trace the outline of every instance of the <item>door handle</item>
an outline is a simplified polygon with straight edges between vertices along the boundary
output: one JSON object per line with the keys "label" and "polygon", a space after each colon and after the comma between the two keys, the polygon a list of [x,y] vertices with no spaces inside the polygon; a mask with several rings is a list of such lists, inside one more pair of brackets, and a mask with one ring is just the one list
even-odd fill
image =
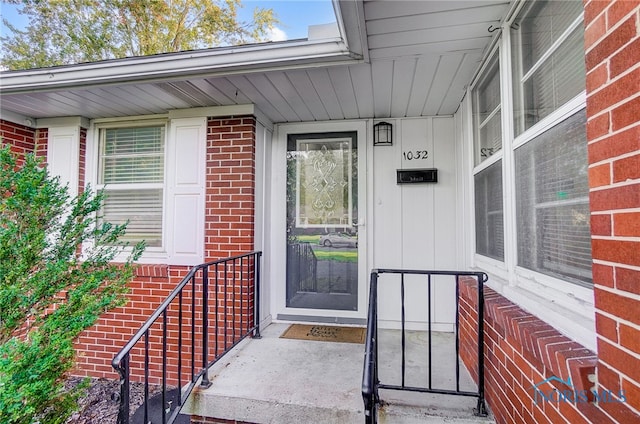
{"label": "door handle", "polygon": [[365,225],[364,221],[360,221],[362,222],[354,222],[352,225],[352,226],[357,227],[363,227]]}

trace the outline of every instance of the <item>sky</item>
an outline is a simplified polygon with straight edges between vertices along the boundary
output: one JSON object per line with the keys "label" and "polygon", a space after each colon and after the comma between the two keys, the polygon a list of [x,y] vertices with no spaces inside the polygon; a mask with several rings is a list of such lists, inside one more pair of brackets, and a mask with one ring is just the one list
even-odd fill
{"label": "sky", "polygon": [[[307,29],[309,25],[324,24],[336,21],[331,0],[283,0],[273,1],[251,0],[243,0],[244,7],[238,12],[241,21],[251,20],[252,12],[255,7],[272,8],[281,22],[275,29],[271,41],[278,41],[289,40],[307,37]],[[0,12],[3,18],[7,18],[14,26],[24,27],[29,20],[17,13],[17,6],[1,2],[0,7]],[[0,23],[0,34],[5,35],[7,30],[4,25]]]}

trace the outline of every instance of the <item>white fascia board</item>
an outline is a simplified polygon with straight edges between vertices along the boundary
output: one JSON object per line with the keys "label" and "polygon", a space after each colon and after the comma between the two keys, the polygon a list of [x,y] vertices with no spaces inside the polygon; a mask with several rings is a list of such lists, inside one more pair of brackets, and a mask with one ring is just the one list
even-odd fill
{"label": "white fascia board", "polygon": [[369,63],[369,51],[367,38],[366,25],[364,10],[364,2],[361,0],[333,0],[333,5],[339,29],[342,36],[345,40],[348,49],[353,52],[361,56],[365,62]]}
{"label": "white fascia board", "polygon": [[323,65],[359,61],[361,57],[350,52],[341,37],[335,39],[312,41],[306,40],[198,50],[141,57],[137,57],[31,70],[1,72],[2,83],[0,93],[5,94],[36,91],[40,90],[142,81],[153,81],[177,78],[210,76],[264,70],[290,69],[300,67],[307,67],[311,64]]}

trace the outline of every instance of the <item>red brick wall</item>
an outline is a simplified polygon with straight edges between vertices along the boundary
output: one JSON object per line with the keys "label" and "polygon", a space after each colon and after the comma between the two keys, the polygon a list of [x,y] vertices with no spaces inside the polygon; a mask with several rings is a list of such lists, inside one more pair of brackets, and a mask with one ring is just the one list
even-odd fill
{"label": "red brick wall", "polygon": [[33,153],[36,149],[36,129],[4,120],[0,120],[0,136],[3,144],[11,144],[11,150],[22,156],[27,153]]}
{"label": "red brick wall", "polygon": [[640,410],[640,277],[640,24],[640,1],[585,1],[585,40],[587,75],[587,128],[592,226],[594,290],[596,317],[598,360],[597,373],[600,387],[614,391],[624,390],[628,402],[620,406],[602,404],[603,409],[620,422],[640,422],[640,417],[629,414]]}
{"label": "red brick wall", "polygon": [[[255,118],[246,116],[208,119],[205,233],[205,262],[252,251],[254,243]],[[75,374],[85,376],[118,378],[110,363],[113,358],[145,321],[187,274],[189,267],[163,265],[141,265],[131,286],[129,301],[125,306],[103,315],[96,325],[84,332],[78,343],[78,364]],[[236,337],[248,328],[252,318],[253,298],[247,294],[253,289],[253,281],[242,287],[228,283],[219,285],[217,300],[213,299],[216,289],[211,277],[209,335],[211,352],[231,345]],[[171,307],[168,316],[168,384],[177,384],[178,323],[176,302]],[[161,384],[161,319],[150,332],[151,384]],[[131,366],[132,380],[140,380],[143,375],[143,342],[132,351]],[[187,381],[190,373],[191,339],[183,335],[183,363],[182,382]],[[191,326],[191,285],[183,297],[183,332]],[[200,343],[195,340],[196,372],[202,361]],[[196,298],[196,326],[201,329],[200,299]],[[213,331],[216,318],[221,327],[227,324],[228,333]],[[235,302],[230,301],[232,292],[242,299]],[[201,283],[198,279],[195,290],[201,292]],[[240,277],[240,269],[235,271]]]}
{"label": "red brick wall", "polygon": [[205,231],[206,235],[205,248],[205,257],[211,260],[227,257],[253,250],[254,244],[255,168],[255,135],[256,121],[251,115],[225,118],[210,118],[208,122],[207,143],[207,174]]}
{"label": "red brick wall", "polygon": [[[599,408],[605,402],[593,403],[593,395],[576,402],[558,400],[558,392],[566,393],[570,396],[586,396],[594,387],[588,376],[594,374],[597,362],[596,354],[565,336],[543,321],[519,307],[489,288],[485,288],[485,299],[484,348],[486,401],[498,424],[525,423],[533,424],[556,423],[587,423],[600,424],[615,422]],[[473,279],[461,281],[459,305],[460,317],[461,358],[477,382],[477,282]],[[640,415],[627,414],[619,423],[639,422]],[[557,382],[538,384],[551,377],[557,377],[565,381],[571,380],[571,386]],[[547,397],[553,392],[555,402],[544,398],[535,389],[536,384]],[[605,404],[619,409],[623,403],[606,402]],[[601,388],[596,391],[601,396],[611,396]]]}

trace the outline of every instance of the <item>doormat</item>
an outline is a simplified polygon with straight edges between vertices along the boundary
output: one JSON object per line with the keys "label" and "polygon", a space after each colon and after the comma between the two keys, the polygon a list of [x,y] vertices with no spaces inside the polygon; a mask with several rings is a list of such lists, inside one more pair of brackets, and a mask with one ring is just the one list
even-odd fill
{"label": "doormat", "polygon": [[316,325],[293,324],[279,337],[283,338],[304,340],[323,341],[350,343],[365,343],[366,328]]}

